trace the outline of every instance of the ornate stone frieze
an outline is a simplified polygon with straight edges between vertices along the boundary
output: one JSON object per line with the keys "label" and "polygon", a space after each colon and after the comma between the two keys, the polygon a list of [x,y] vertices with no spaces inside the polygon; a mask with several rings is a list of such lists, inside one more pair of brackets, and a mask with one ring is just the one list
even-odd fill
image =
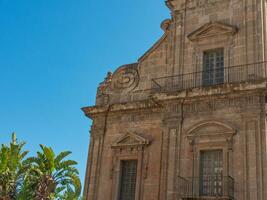
{"label": "ornate stone frieze", "polygon": [[188,0],[187,3],[187,8],[192,8],[206,6],[208,4],[213,4],[221,1],[223,0]]}
{"label": "ornate stone frieze", "polygon": [[216,5],[216,4],[220,3],[229,2],[229,0],[167,0],[166,3],[167,7],[171,10],[175,10],[192,9],[201,8],[205,8]]}
{"label": "ornate stone frieze", "polygon": [[[215,99],[211,99],[200,101],[190,103],[188,102],[184,104],[183,108],[183,112],[186,113],[194,113],[203,112],[214,111],[222,109],[232,109],[236,111],[240,111],[243,109],[260,103],[260,97],[258,96],[249,96],[245,97],[233,98]],[[180,103],[175,103],[177,104],[169,104],[168,107],[168,111],[171,112],[181,113]]]}
{"label": "ornate stone frieze", "polygon": [[121,122],[134,122],[132,123],[138,122],[142,122],[147,120],[151,120],[155,118],[156,116],[157,118],[157,114],[145,113],[129,113],[122,115],[119,121],[116,121],[120,123]]}
{"label": "ornate stone frieze", "polygon": [[187,0],[186,4],[186,8],[188,9],[192,9],[199,8],[208,7],[213,5],[217,3],[228,1],[229,0]]}

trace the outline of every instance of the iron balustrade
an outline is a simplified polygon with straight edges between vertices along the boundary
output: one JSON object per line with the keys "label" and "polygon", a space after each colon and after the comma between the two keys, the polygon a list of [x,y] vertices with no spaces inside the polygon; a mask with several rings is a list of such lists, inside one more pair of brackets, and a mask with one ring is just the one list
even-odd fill
{"label": "iron balustrade", "polygon": [[189,198],[214,197],[224,197],[222,198],[233,200],[234,198],[234,179],[230,176],[221,176],[217,175],[219,176],[211,176],[195,177],[185,178],[180,176],[178,177],[177,186],[177,195],[185,199]]}
{"label": "iron balustrade", "polygon": [[261,62],[250,64],[241,65],[221,68],[217,68],[212,70],[207,71],[202,71],[172,76],[163,77],[152,79],[152,90],[155,92],[172,92],[185,90],[189,89],[206,87],[211,86],[223,84],[239,83],[246,82],[260,81],[267,78],[267,61]]}

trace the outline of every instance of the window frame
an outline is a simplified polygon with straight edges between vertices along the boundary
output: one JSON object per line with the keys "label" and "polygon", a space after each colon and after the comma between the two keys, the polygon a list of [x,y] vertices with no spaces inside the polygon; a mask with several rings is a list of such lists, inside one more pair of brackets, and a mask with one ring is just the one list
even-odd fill
{"label": "window frame", "polygon": [[122,179],[123,173],[122,175],[123,171],[123,162],[135,161],[136,163],[136,167],[135,171],[136,169],[135,176],[135,192],[133,200],[134,198],[135,200],[136,196],[137,185],[138,165],[138,159],[122,159],[118,162],[120,162],[120,171],[119,175],[120,173],[119,177],[120,175],[119,180],[119,186],[118,193],[119,191],[118,196],[118,200],[121,200],[122,196],[121,198],[122,192]]}
{"label": "window frame", "polygon": [[[143,194],[143,190],[144,180],[147,176],[148,166],[149,161],[148,146],[151,142],[149,140],[135,133],[128,132],[123,135],[113,142],[111,146],[111,160],[110,176],[112,184],[112,190],[111,192],[112,200],[119,200],[120,196],[120,189],[121,165],[121,161],[128,160],[137,160],[136,188],[135,196],[135,200],[139,200]],[[124,142],[128,140],[128,142]]]}
{"label": "window frame", "polygon": [[[206,50],[203,51],[202,60],[202,85],[205,86],[211,86],[215,85],[222,84],[225,82],[225,50],[222,46],[221,48],[210,49]],[[222,73],[222,75],[221,77],[217,77],[218,73],[219,74]]]}
{"label": "window frame", "polygon": [[[217,189],[221,189],[221,192],[220,196],[224,195],[223,194],[223,188],[224,170],[225,172],[224,166],[223,149],[217,148],[219,149],[212,149],[200,150],[199,153],[200,157],[199,162],[199,192],[200,196],[205,196],[208,192],[209,194],[209,190]],[[209,189],[205,191],[204,186],[203,187],[204,180],[203,180],[205,175],[204,175],[202,166],[203,162],[203,157],[202,157],[204,154],[205,153],[209,152],[208,153],[214,152],[212,153],[220,152],[221,154],[221,158],[220,162],[222,162],[220,167],[222,171],[220,175],[221,181],[221,188],[219,186],[215,186],[212,184],[211,184]],[[213,171],[213,173],[209,175],[211,176],[210,179],[213,179],[215,176]],[[212,180],[213,183],[217,183],[219,181],[215,179],[216,180]]]}
{"label": "window frame", "polygon": [[[229,166],[230,158],[228,152],[229,152],[228,145],[227,143],[220,143],[213,142],[209,143],[203,143],[195,144],[195,148],[193,148],[194,160],[195,160],[194,163],[195,163],[193,169],[193,177],[197,177],[200,178],[201,174],[200,175],[201,159],[201,153],[202,151],[206,151],[221,150],[222,152],[223,167],[223,171],[222,176],[225,177],[226,177],[231,174],[229,174]],[[200,187],[197,189],[199,189],[198,193],[201,194],[200,191]],[[199,183],[200,185],[200,180]]]}

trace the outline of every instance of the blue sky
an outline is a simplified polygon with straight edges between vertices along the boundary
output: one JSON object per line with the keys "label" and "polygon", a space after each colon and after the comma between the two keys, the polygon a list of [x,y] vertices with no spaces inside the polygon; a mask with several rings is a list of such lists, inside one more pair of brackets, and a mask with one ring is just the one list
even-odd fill
{"label": "blue sky", "polygon": [[135,62],[162,34],[160,27],[160,22],[169,17],[169,12],[164,4],[164,0],[113,0],[109,1],[77,0],[0,0],[0,139],[0,143],[6,143],[10,140],[11,134],[15,130],[19,139],[27,142],[26,149],[34,152],[39,148],[38,144],[44,144],[53,147],[57,153],[64,150],[71,150],[74,154],[70,157],[79,162],[82,181],[84,177],[89,139],[89,133],[90,121],[83,114],[79,108],[94,104],[96,90],[98,83],[102,81],[108,71],[114,71],[119,65]]}

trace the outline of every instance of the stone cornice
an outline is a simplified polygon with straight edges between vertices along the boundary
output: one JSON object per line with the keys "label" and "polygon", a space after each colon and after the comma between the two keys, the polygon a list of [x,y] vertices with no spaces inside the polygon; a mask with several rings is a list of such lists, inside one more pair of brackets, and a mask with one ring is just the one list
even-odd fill
{"label": "stone cornice", "polygon": [[162,108],[164,103],[159,102],[177,101],[181,101],[185,103],[188,103],[201,100],[219,98],[229,98],[229,96],[234,97],[243,96],[249,94],[263,93],[263,94],[267,93],[266,86],[266,82],[262,82],[260,83],[249,84],[245,83],[235,84],[236,85],[227,84],[220,86],[205,88],[196,88],[191,90],[187,90],[179,92],[163,93],[154,93],[152,96],[145,100],[140,101],[136,101],[124,103],[117,103],[109,105],[97,106],[91,106],[82,108],[82,110],[87,117],[92,118],[96,116],[104,115],[108,113],[129,112],[133,111],[134,112],[141,110],[145,110],[160,109]]}
{"label": "stone cornice", "polygon": [[82,110],[87,117],[92,118],[97,115],[105,114],[108,112],[112,113],[116,112],[133,111],[148,109],[156,109],[161,108],[161,105],[151,98],[146,100],[140,101],[131,102],[125,103],[119,103],[110,105],[102,106],[95,106],[83,107]]}
{"label": "stone cornice", "polygon": [[174,100],[191,101],[194,99],[207,98],[219,96],[237,95],[238,96],[243,94],[247,94],[249,92],[267,92],[267,88],[266,83],[267,85],[266,81],[252,84],[243,83],[237,84],[226,84],[221,86],[217,86],[205,88],[197,88],[189,90],[179,91],[181,92],[158,93],[153,94],[153,98],[159,101]]}

